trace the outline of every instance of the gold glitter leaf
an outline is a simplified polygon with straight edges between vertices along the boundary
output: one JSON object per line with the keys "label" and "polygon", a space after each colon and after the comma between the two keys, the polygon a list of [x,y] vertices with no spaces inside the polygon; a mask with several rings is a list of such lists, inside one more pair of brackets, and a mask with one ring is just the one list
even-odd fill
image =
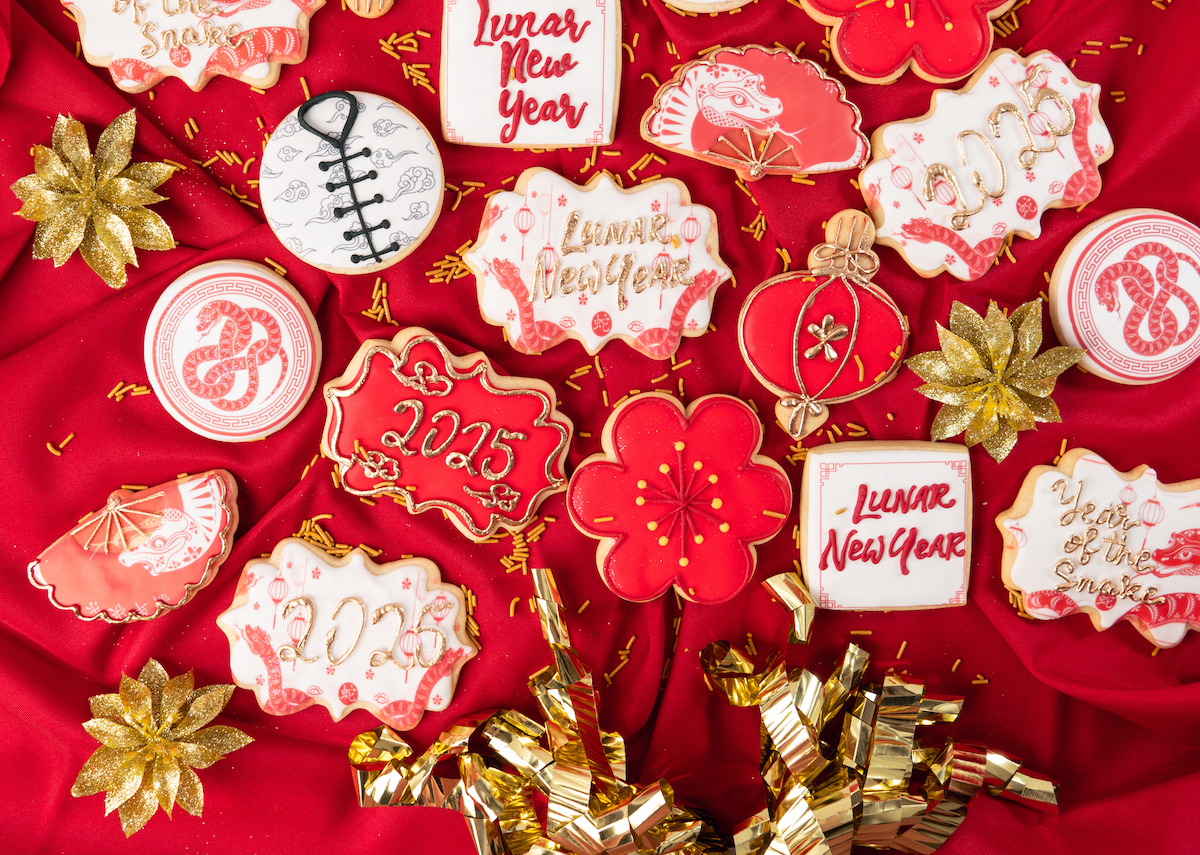
{"label": "gold glitter leaf", "polygon": [[135,248],[161,250],[175,247],[169,227],[162,218],[142,209],[166,198],[153,191],[175,171],[166,163],[142,163],[129,165],[136,128],[136,114],[131,110],[117,117],[101,134],[93,159],[84,127],[78,121],[59,115],[54,127],[52,147],[34,146],[34,173],[18,180],[10,188],[23,203],[19,216],[38,223],[33,244],[33,258],[53,258],[57,268],[66,262],[78,249],[82,258],[110,287],[119,288],[126,284],[125,265],[137,263]]}
{"label": "gold glitter leaf", "polygon": [[169,816],[176,803],[195,816],[203,809],[203,793],[198,777],[188,767],[206,768],[227,754],[250,743],[252,739],[231,726],[215,726],[199,730],[221,712],[235,688],[227,684],[194,689],[192,672],[171,679],[159,663],[151,658],[136,680],[123,675],[119,693],[93,696],[89,701],[95,718],[83,724],[86,730],[103,743],[83,766],[72,788],[72,795],[84,796],[106,791],[105,814],[118,810],[126,837],[141,829],[160,806]]}
{"label": "gold glitter leaf", "polygon": [[1010,454],[1020,431],[1035,429],[1037,422],[1058,422],[1062,417],[1050,397],[1058,376],[1082,357],[1084,350],[1059,346],[1037,355],[1042,339],[1042,308],[1040,299],[1021,305],[1007,318],[994,301],[990,303],[985,317],[956,301],[951,308],[949,329],[937,326],[941,350],[914,355],[905,363],[926,382],[916,391],[943,404],[932,424],[931,437],[938,441],[964,432],[967,446],[981,444],[997,462]]}

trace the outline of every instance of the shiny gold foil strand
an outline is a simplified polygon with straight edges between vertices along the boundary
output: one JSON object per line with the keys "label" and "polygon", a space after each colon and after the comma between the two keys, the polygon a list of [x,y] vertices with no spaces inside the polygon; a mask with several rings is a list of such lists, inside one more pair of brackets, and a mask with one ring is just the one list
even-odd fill
{"label": "shiny gold foil strand", "polygon": [[916,824],[894,840],[891,848],[903,852],[927,854],[939,848],[958,827],[965,818],[969,802],[976,796],[983,785],[987,754],[985,747],[963,742],[948,743],[930,765],[930,774],[923,785],[929,808]]}
{"label": "shiny gold foil strand", "polygon": [[816,603],[797,572],[789,571],[769,577],[762,582],[763,586],[787,608],[793,613],[793,624],[789,631],[789,642],[808,644],[816,611]]}
{"label": "shiny gold foil strand", "polygon": [[866,651],[851,642],[847,647],[839,667],[830,675],[825,684],[825,700],[820,727],[823,729],[842,709],[861,682],[870,658]]}
{"label": "shiny gold foil strand", "polygon": [[1019,759],[995,749],[988,749],[985,776],[985,784],[992,795],[1012,800],[1029,807],[1051,813],[1058,813],[1058,784],[1043,774],[1025,768]]}
{"label": "shiny gold foil strand", "polygon": [[887,848],[905,826],[918,818],[925,809],[925,801],[906,793],[913,766],[912,758],[917,720],[924,693],[924,683],[889,673],[880,688],[869,752],[863,777],[863,813],[854,843],[874,848]]}

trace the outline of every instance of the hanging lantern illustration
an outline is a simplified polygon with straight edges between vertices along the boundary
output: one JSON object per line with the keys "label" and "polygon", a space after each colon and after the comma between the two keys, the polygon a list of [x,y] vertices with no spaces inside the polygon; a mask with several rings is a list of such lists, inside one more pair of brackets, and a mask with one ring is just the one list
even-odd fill
{"label": "hanging lantern illustration", "polygon": [[522,240],[521,259],[524,259],[525,238],[532,229],[535,223],[535,217],[532,210],[527,206],[522,206],[514,216],[514,224],[522,236]]}
{"label": "hanging lantern illustration", "polygon": [[[549,283],[553,282],[557,265],[559,261],[559,253],[547,243],[539,252],[536,258],[536,263],[540,265],[545,277],[545,282]],[[535,283],[538,280],[535,274]]]}
{"label": "hanging lantern illustration", "polygon": [[700,221],[692,214],[689,215],[680,226],[680,234],[688,245],[688,256],[690,261],[691,247],[700,236],[701,228]]}
{"label": "hanging lantern illustration", "polygon": [[890,175],[893,185],[899,189],[911,192],[924,210],[925,207],[920,195],[913,190],[913,176],[911,171],[907,167],[898,164],[892,167]]}
{"label": "hanging lantern illustration", "polygon": [[[1040,144],[1042,148],[1048,147],[1053,141],[1053,135],[1049,129],[1050,122],[1047,116],[1039,110],[1029,114],[1027,121],[1029,127],[1034,136],[1046,141]],[[1066,159],[1063,153],[1056,145],[1055,150],[1061,158]]]}
{"label": "hanging lantern illustration", "polygon": [[1151,529],[1160,523],[1165,519],[1165,510],[1156,497],[1152,497],[1140,505],[1138,512],[1138,518],[1147,528],[1143,541],[1142,548],[1144,549]]}
{"label": "hanging lantern illustration", "polygon": [[668,224],[677,222],[680,214],[680,204],[679,199],[673,197],[669,197],[666,204],[666,213]]}
{"label": "hanging lantern illustration", "polygon": [[547,241],[549,239],[550,219],[550,213],[553,201],[552,189],[544,187],[539,190],[534,190],[531,195],[535,202],[535,206],[543,220],[543,232]]}
{"label": "hanging lantern illustration", "polygon": [[663,294],[670,282],[670,275],[673,265],[673,259],[664,247],[654,258],[651,265],[651,282],[660,271],[664,271],[661,276],[661,280],[659,283],[659,304],[658,308],[662,310]]}
{"label": "hanging lantern illustration", "polygon": [[435,598],[431,606],[430,613],[436,623],[440,624],[450,612],[452,608],[452,604],[445,594],[439,593]]}
{"label": "hanging lantern illustration", "polygon": [[1123,506],[1127,508],[1136,500],[1137,496],[1136,492],[1129,483],[1126,484],[1119,493],[1119,498]]}
{"label": "hanging lantern illustration", "polygon": [[282,572],[268,585],[268,594],[276,607],[273,612],[272,627],[275,629],[278,612],[278,606],[287,595],[289,588],[287,583],[283,577]]}
{"label": "hanging lantern illustration", "polygon": [[942,177],[935,178],[933,186],[933,194],[935,201],[948,207],[953,207],[957,199],[957,196],[951,184]]}
{"label": "hanging lantern illustration", "polygon": [[1018,547],[1023,549],[1028,544],[1028,536],[1024,530],[1017,524],[1014,522],[1007,525],[1009,530],[1013,535],[1016,540]]}
{"label": "hanging lantern illustration", "polygon": [[[293,648],[298,649],[300,641],[303,635],[306,622],[306,616],[298,609],[297,613],[287,625],[287,634],[292,643]],[[293,659],[293,670],[295,670],[296,664],[296,659]]]}
{"label": "hanging lantern illustration", "polygon": [[408,669],[415,665],[415,655],[420,646],[420,639],[416,631],[409,629],[400,637],[399,646],[402,653],[407,657],[407,662],[400,667]]}

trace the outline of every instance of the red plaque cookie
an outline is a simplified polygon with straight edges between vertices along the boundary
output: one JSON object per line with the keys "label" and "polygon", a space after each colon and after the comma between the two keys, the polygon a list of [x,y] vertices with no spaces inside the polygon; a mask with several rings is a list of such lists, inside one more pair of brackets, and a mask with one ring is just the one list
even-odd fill
{"label": "red plaque cookie", "polygon": [[1117,382],[1132,384],[1154,383],[1176,375],[1200,356],[1200,229],[1178,216],[1151,209],[1129,209],[1110,214],[1084,228],[1068,245],[1055,267],[1049,292],[1054,326],[1062,342],[1088,350],[1080,363],[1091,372]]}
{"label": "red plaque cookie", "polygon": [[216,440],[237,442],[259,439],[281,429],[300,412],[315,387],[321,354],[317,325],[302,296],[286,281],[266,267],[250,262],[231,260],[203,264],[185,273],[163,292],[150,316],[145,339],[145,360],[152,388],[168,413],[191,431]]}
{"label": "red plaque cookie", "polygon": [[51,602],[85,620],[100,619],[112,623],[149,619],[183,604],[211,581],[232,547],[232,537],[238,522],[236,481],[226,470],[212,470],[134,492],[123,488],[113,491],[103,509],[86,515],[77,525],[47,548],[27,567],[32,584],[49,592]]}
{"label": "red plaque cookie", "polygon": [[673,586],[689,601],[710,605],[730,600],[750,582],[756,563],[755,546],[775,536],[784,525],[792,503],[791,485],[778,464],[758,454],[763,430],[755,413],[741,400],[725,395],[704,396],[685,409],[675,398],[660,392],[636,395],[614,411],[605,427],[602,453],[587,458],[573,475],[568,491],[568,507],[573,522],[584,534],[602,540],[597,553],[598,568],[607,585],[620,597],[637,602],[654,600]]}
{"label": "red plaque cookie", "polygon": [[412,513],[438,508],[469,538],[485,540],[500,527],[516,531],[530,522],[544,497],[565,489],[564,463],[573,429],[570,420],[557,411],[554,390],[541,380],[500,376],[483,353],[453,356],[435,335],[416,327],[403,330],[391,341],[369,340],[363,343],[344,374],[324,386],[328,412],[322,443],[323,452],[338,464],[343,488],[358,496],[400,495]]}
{"label": "red plaque cookie", "polygon": [[794,438],[800,439],[820,426],[828,417],[827,404],[851,400],[869,392],[891,379],[899,370],[908,339],[908,323],[890,296],[870,281],[880,262],[871,248],[874,232],[870,217],[857,211],[843,211],[831,218],[826,229],[827,242],[809,252],[810,271],[789,272],[760,284],[744,302],[739,322],[739,338],[743,356],[757,378],[782,398],[775,408],[778,420]]}

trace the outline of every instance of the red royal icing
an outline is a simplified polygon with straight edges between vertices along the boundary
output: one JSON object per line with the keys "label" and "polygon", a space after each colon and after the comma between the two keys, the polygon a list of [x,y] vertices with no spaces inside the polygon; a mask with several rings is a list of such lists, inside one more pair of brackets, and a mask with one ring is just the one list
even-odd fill
{"label": "red royal icing", "polygon": [[611,415],[603,435],[605,452],[586,459],[573,476],[568,491],[568,509],[577,528],[602,542],[598,550],[598,567],[607,585],[620,597],[637,602],[653,600],[673,586],[692,603],[715,604],[731,599],[749,583],[756,565],[755,545],[770,539],[782,529],[792,504],[791,485],[779,466],[757,453],[763,436],[760,421],[744,402],[726,395],[712,395],[697,400],[686,411],[676,399],[656,392],[636,396]]}
{"label": "red royal icing", "polygon": [[345,374],[325,386],[328,414],[323,443],[326,454],[338,463],[344,488],[357,495],[392,493],[402,496],[413,513],[440,507],[465,534],[481,541],[500,527],[516,529],[529,522],[544,497],[565,488],[563,463],[572,430],[571,422],[557,410],[553,390],[539,379],[498,377],[487,357],[477,353],[462,357],[452,356],[435,336],[420,328],[409,328],[390,341],[365,341]]}
{"label": "red royal icing", "polygon": [[854,77],[871,82],[884,82],[897,79],[911,63],[918,76],[936,82],[947,82],[965,77],[983,62],[991,50],[993,39],[991,20],[1002,15],[1015,0],[888,0],[865,4],[859,0],[802,0],[806,10],[819,21],[833,27],[834,55],[840,65]]}

